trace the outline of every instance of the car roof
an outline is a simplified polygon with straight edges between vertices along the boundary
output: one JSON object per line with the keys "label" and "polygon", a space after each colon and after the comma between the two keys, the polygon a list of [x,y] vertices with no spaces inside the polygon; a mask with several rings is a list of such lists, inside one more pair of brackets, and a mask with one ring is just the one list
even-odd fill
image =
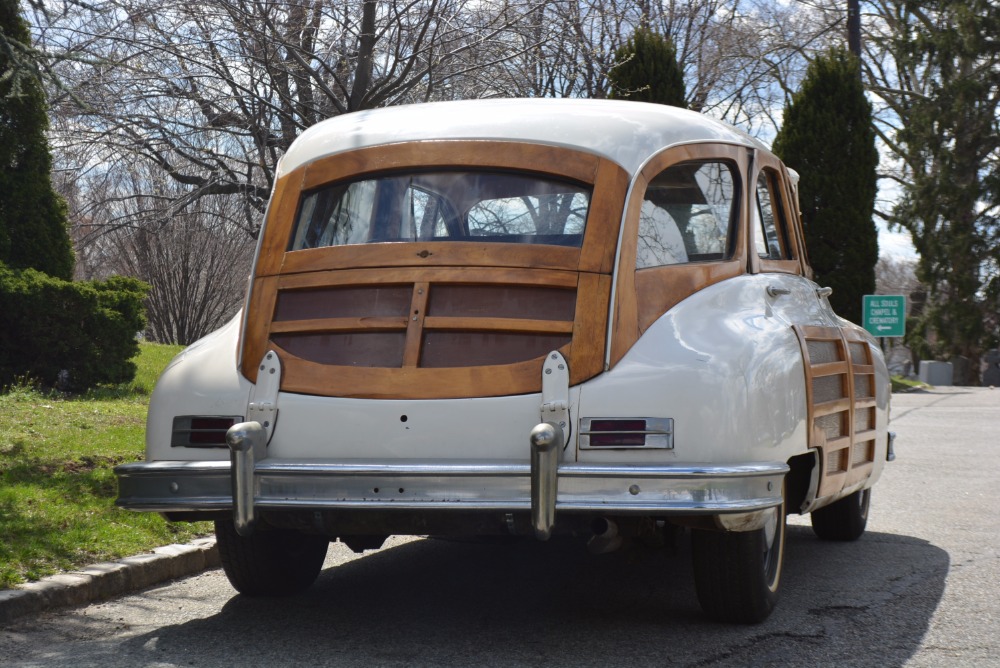
{"label": "car roof", "polygon": [[351,150],[409,141],[446,140],[476,140],[519,141],[560,146],[593,153],[616,162],[632,175],[654,154],[665,147],[685,143],[720,142],[765,149],[764,145],[737,128],[695,112],[665,105],[639,102],[581,99],[532,98],[472,100],[405,105],[348,113],[323,121],[306,130],[293,144],[280,162],[279,175],[319,158]]}

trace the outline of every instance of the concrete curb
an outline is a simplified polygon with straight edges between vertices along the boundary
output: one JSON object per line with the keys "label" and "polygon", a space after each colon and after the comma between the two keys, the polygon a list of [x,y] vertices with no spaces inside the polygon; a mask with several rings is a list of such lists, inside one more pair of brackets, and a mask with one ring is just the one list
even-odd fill
{"label": "concrete curb", "polygon": [[195,540],[189,544],[174,544],[154,549],[151,554],[142,554],[111,562],[95,564],[77,571],[50,576],[39,581],[0,591],[0,624],[6,624],[19,617],[58,607],[83,604],[137,591],[161,582],[197,573],[221,565],[214,536]]}

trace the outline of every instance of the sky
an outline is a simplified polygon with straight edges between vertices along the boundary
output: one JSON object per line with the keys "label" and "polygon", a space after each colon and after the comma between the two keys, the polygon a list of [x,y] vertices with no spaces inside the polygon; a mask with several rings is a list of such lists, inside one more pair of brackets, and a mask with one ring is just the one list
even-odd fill
{"label": "sky", "polygon": [[916,252],[911,242],[909,233],[905,231],[889,231],[885,222],[879,221],[876,224],[878,231],[879,253],[880,257],[885,256],[891,256],[899,259],[916,260]]}

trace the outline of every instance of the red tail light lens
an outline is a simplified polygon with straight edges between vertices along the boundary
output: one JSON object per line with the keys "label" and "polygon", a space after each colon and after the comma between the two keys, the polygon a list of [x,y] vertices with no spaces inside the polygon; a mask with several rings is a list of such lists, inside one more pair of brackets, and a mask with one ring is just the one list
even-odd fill
{"label": "red tail light lens", "polygon": [[673,418],[581,418],[579,442],[581,448],[656,448],[669,449],[673,447]]}
{"label": "red tail light lens", "polygon": [[226,433],[230,427],[244,419],[240,416],[178,416],[174,418],[171,442],[172,447],[226,447]]}
{"label": "red tail light lens", "polygon": [[644,446],[646,438],[646,420],[632,419],[621,420],[603,419],[601,420],[592,420],[590,428],[590,437],[589,446],[594,447],[621,446]]}

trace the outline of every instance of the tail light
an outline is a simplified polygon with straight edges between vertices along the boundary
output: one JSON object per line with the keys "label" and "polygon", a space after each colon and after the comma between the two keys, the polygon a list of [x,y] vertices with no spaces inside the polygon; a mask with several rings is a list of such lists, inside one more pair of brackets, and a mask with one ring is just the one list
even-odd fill
{"label": "tail light", "polygon": [[673,418],[582,418],[580,422],[579,446],[583,449],[632,448],[648,448],[673,449]]}
{"label": "tail light", "polygon": [[243,421],[243,416],[176,416],[173,421],[171,447],[193,447],[200,448],[227,447],[226,440],[226,433],[233,425]]}

